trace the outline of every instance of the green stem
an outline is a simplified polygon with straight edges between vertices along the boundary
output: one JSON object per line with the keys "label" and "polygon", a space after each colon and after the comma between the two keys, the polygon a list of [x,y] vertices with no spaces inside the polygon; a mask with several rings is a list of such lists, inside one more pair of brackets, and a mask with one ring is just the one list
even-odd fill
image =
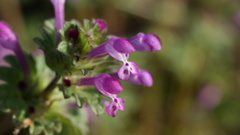
{"label": "green stem", "polygon": [[52,81],[46,88],[43,92],[43,96],[44,98],[48,98],[48,95],[56,88],[57,84],[57,83],[61,77],[60,75],[56,74],[55,78],[52,80]]}

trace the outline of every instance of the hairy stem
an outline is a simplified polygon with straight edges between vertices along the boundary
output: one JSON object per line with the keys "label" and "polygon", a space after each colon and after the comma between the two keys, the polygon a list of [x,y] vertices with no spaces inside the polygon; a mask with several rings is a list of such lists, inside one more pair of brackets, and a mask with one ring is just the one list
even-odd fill
{"label": "hairy stem", "polygon": [[43,96],[44,98],[48,98],[48,95],[56,88],[57,84],[57,83],[61,77],[60,75],[56,74],[55,78],[52,80],[52,81],[46,88],[43,92]]}

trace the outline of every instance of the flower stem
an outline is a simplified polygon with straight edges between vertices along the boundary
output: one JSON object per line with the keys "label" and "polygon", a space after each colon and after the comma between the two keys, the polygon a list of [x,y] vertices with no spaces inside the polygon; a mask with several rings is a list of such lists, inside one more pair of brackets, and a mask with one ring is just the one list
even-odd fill
{"label": "flower stem", "polygon": [[44,98],[48,98],[48,95],[56,88],[57,84],[57,83],[61,77],[60,75],[56,74],[55,78],[52,80],[52,81],[46,88],[43,92],[43,96]]}

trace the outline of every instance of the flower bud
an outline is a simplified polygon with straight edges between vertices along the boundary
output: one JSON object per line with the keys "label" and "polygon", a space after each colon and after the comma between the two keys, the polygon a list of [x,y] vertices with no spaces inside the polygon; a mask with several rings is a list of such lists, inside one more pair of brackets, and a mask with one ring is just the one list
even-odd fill
{"label": "flower bud", "polygon": [[100,26],[99,29],[100,30],[102,31],[107,29],[107,25],[105,20],[101,19],[97,19],[95,20],[96,24],[98,24]]}

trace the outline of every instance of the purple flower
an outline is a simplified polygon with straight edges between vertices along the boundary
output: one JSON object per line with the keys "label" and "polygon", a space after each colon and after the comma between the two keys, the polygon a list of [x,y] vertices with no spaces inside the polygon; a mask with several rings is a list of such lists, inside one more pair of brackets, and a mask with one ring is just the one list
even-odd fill
{"label": "purple flower", "polygon": [[53,3],[55,13],[56,23],[56,28],[58,33],[59,31],[59,30],[63,28],[64,24],[64,20],[65,16],[64,15],[64,8],[65,0],[51,0],[52,5]]}
{"label": "purple flower", "polygon": [[30,72],[27,60],[25,57],[25,56],[21,48],[18,40],[18,36],[11,30],[10,26],[9,26],[5,23],[1,21],[0,22],[0,44],[3,48],[8,49],[13,51],[17,57],[23,70],[26,77],[29,76]]}
{"label": "purple flower", "polygon": [[117,116],[118,110],[124,111],[124,102],[122,98],[117,97],[118,94],[123,91],[123,89],[121,83],[117,80],[112,77],[108,74],[102,74],[100,75],[95,77],[85,78],[78,80],[77,85],[82,86],[87,86],[87,85],[91,86],[95,86],[98,90],[100,92],[104,95],[110,97],[112,100],[112,102],[107,106],[106,111],[110,116],[115,117]]}
{"label": "purple flower", "polygon": [[158,51],[162,49],[161,41],[160,40],[156,35],[152,34],[150,34],[138,33],[137,35],[129,39],[129,42],[134,46],[135,50],[143,52],[148,52],[152,51],[150,52]]}
{"label": "purple flower", "polygon": [[96,48],[95,48],[90,52],[89,57],[91,59],[101,55],[107,55],[107,54],[111,56],[117,60],[122,61],[123,63],[122,67],[118,70],[118,74],[120,79],[124,80],[128,80],[131,74],[136,75],[139,73],[139,69],[137,64],[134,62],[129,62],[128,60],[129,54],[135,51],[135,50],[131,43],[127,41],[128,40],[121,38],[117,38],[115,37],[108,40],[108,41]]}
{"label": "purple flower", "polygon": [[101,19],[96,19],[95,22],[100,26],[99,29],[100,30],[102,31],[107,29],[107,24],[105,20]]}

